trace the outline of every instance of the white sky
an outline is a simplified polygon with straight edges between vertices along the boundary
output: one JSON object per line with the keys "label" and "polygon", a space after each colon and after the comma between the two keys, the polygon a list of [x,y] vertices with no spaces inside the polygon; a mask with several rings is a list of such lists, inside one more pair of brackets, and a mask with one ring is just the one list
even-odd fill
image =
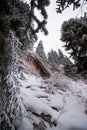
{"label": "white sky", "polygon": [[[57,14],[55,9],[56,7],[56,3],[55,1],[57,0],[49,0],[51,1],[51,5],[50,3],[49,7],[45,8],[47,9],[48,17],[48,19],[47,28],[49,32],[49,35],[45,36],[44,34],[40,32],[39,35],[39,40],[42,40],[43,42],[44,48],[46,53],[50,51],[52,49],[56,51],[58,51],[58,48],[62,49],[65,54],[67,53],[65,52],[63,47],[61,47],[65,44],[61,42],[60,39],[61,31],[60,33],[62,23],[66,20],[70,19],[71,18],[75,18],[77,16],[81,16],[81,13],[82,13],[82,16],[84,11],[83,10],[86,10],[87,6],[86,4],[83,9],[82,7],[82,12],[81,12],[81,8],[77,9],[79,10],[73,11],[73,7],[71,5],[70,8],[66,9],[62,14]],[[35,46],[37,46],[38,42],[37,42]]]}
{"label": "white sky", "polygon": [[[41,39],[43,42],[44,48],[46,53],[47,53],[52,49],[56,51],[58,51],[59,47],[62,51],[63,50],[64,53],[67,54],[67,52],[65,52],[63,47],[61,47],[65,44],[60,41],[61,31],[60,33],[62,23],[66,20],[70,19],[71,18],[75,18],[77,15],[78,17],[84,14],[84,9],[86,12],[87,7],[87,3],[82,9],[81,7],[75,11],[73,11],[73,7],[71,6],[67,9],[65,11],[64,10],[62,14],[57,14],[56,12],[56,8],[55,10],[56,6],[56,0],[50,0],[50,2],[51,2],[49,6],[47,7],[46,8],[48,15],[47,25],[46,26],[48,30],[49,34],[49,35],[46,36],[42,33],[41,32],[38,34],[39,40],[36,42],[35,47],[36,47]],[[35,10],[35,12],[38,16],[37,10]],[[40,18],[40,13],[39,16]]]}

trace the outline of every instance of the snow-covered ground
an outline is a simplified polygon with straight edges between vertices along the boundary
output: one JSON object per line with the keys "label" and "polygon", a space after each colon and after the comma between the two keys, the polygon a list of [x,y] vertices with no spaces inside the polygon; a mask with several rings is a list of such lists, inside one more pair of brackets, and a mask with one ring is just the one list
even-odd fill
{"label": "snow-covered ground", "polygon": [[37,77],[33,75],[29,75],[25,73],[22,73],[22,77],[25,77],[21,79],[19,74],[20,90],[20,94],[19,92],[18,96],[21,106],[21,108],[23,112],[23,116],[21,120],[22,121],[22,125],[18,119],[17,119],[16,123],[15,123],[18,128],[18,130],[87,130],[87,112],[86,114],[87,106],[87,84],[80,80],[76,81],[74,81],[71,79],[62,74],[60,74],[57,72],[55,72],[50,78],[46,80],[42,80],[42,79]]}

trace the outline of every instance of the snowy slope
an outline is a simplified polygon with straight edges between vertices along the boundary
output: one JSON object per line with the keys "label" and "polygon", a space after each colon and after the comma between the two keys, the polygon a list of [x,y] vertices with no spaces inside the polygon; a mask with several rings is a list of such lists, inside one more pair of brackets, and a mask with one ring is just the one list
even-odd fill
{"label": "snowy slope", "polygon": [[36,76],[32,75],[28,75],[28,74],[23,72],[21,76],[25,78],[19,78],[21,77],[19,73],[18,80],[20,84],[20,91],[18,95],[19,103],[21,107],[23,116],[22,114],[21,120],[19,119],[18,118],[15,122],[15,126],[17,127],[17,130],[87,130],[87,115],[85,112],[87,109],[87,84],[80,80],[76,82],[62,74],[60,74],[57,72],[54,73],[50,78],[46,80],[42,80],[41,78],[37,78]]}

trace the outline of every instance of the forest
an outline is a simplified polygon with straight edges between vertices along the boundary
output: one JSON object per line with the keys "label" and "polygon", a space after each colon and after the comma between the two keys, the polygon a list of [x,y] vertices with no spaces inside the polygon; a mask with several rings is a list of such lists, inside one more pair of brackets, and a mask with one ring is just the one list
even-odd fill
{"label": "forest", "polygon": [[[64,44],[64,48],[73,60],[73,63],[59,48],[58,51],[52,50],[46,55],[44,48],[44,44],[42,40],[40,40],[37,47],[34,52],[34,45],[38,39],[38,33],[43,33],[47,36],[49,32],[46,26],[47,24],[48,14],[46,8],[50,6],[51,0],[30,0],[26,1],[20,0],[0,0],[0,61],[0,122],[0,130],[87,130],[87,44],[87,12],[85,12],[83,17],[72,18],[63,22],[60,33],[61,33],[60,39]],[[81,3],[87,4],[87,0],[83,0],[83,2],[80,0],[56,0],[55,12],[60,14],[69,7],[73,5],[73,10],[75,10],[83,5]],[[35,13],[35,9],[37,9],[42,17],[42,21]]]}

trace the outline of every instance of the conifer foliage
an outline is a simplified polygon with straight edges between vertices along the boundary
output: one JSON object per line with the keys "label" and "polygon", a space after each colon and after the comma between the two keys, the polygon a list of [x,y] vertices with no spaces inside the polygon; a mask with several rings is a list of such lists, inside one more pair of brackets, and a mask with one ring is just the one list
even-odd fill
{"label": "conifer foliage", "polygon": [[78,69],[78,71],[86,71],[87,73],[87,16],[84,17],[73,19],[68,20],[70,21],[65,21],[62,26],[61,33],[62,33],[61,35],[61,39],[64,43],[65,41],[65,46],[64,46],[67,51],[70,50],[70,56],[73,58]]}
{"label": "conifer foliage", "polygon": [[43,45],[42,41],[40,41],[36,49],[36,52],[40,55],[38,56],[42,57],[42,60],[43,58],[46,63],[47,61],[46,54],[45,54]]}
{"label": "conifer foliage", "polygon": [[[46,32],[45,24],[41,25],[43,24],[41,23],[46,23],[45,18],[45,16],[43,21],[40,21],[35,14],[34,10],[36,7],[36,5],[32,6],[32,2],[33,2],[39,7],[37,8],[41,10],[41,5],[43,5],[42,8],[46,14],[44,7],[48,5],[48,4],[45,2],[49,0],[44,0],[45,3],[43,3],[43,0],[30,0],[28,4],[23,1],[19,0],[0,0],[0,61],[1,59],[0,66],[0,130],[18,130],[18,129],[22,130],[22,126],[20,129],[19,126],[16,126],[15,123],[18,116],[21,120],[21,117],[23,117],[23,108],[20,104],[19,106],[19,97],[17,96],[19,92],[19,90],[18,88],[20,85],[17,79],[19,78],[17,76],[19,72],[20,74],[20,65],[19,60],[23,52],[21,48],[21,47],[23,43],[25,47],[23,48],[27,48],[28,47],[27,45],[31,43],[33,44],[35,41],[35,36],[37,32],[41,29],[42,29],[42,31]],[[35,29],[33,25],[33,19],[38,25],[36,29]],[[25,53],[27,52],[26,49],[23,49]],[[32,45],[31,44],[28,49],[30,49]]]}
{"label": "conifer foliage", "polygon": [[[62,13],[63,9],[64,10],[71,5],[73,5],[73,10],[74,10],[81,6],[81,0],[56,0],[57,7],[56,10],[57,13]],[[85,2],[87,2],[87,0],[82,0]]]}
{"label": "conifer foliage", "polygon": [[[28,34],[26,33],[30,30],[32,34],[33,36],[34,34],[35,39],[37,39],[36,34],[39,30],[42,30],[45,34],[46,36],[48,33],[48,32],[46,28],[45,29],[46,22],[47,24],[46,18],[47,20],[47,13],[45,7],[49,5],[50,4],[49,0],[29,0],[29,4],[25,3],[24,1],[18,0],[1,0],[0,3],[0,20],[9,21],[9,24],[11,24],[10,21],[14,20],[22,23],[23,27],[25,27],[25,33]],[[43,20],[41,22],[39,19],[35,14],[35,8],[38,8],[36,9],[41,11],[41,15],[43,16]],[[36,22],[37,26],[36,30],[34,26],[34,24],[33,26],[33,21]],[[26,17],[26,21],[25,19]]]}

